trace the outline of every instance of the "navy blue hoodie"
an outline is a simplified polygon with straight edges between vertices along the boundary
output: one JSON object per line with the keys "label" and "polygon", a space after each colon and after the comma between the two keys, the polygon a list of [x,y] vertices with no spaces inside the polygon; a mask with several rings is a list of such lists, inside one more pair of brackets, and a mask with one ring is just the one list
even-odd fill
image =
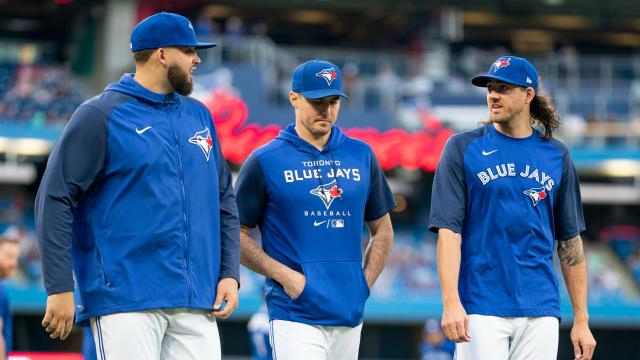
{"label": "navy blue hoodie", "polygon": [[154,93],[138,84],[131,74],[125,74],[119,82],[109,85],[102,94],[87,101],[76,110],[51,153],[36,199],[36,227],[42,253],[45,289],[49,295],[74,290],[73,269],[82,300],[77,306],[77,321],[111,313],[175,307],[211,309],[216,295],[216,287],[220,278],[231,277],[239,280],[239,225],[230,172],[221,152],[212,117],[204,105],[191,98],[172,93],[166,95]]}
{"label": "navy blue hoodie", "polygon": [[298,136],[292,124],[271,142],[254,151],[245,162],[238,177],[236,194],[241,224],[250,227],[260,226],[263,248],[268,255],[306,276],[306,286],[297,299],[290,299],[280,284],[267,278],[265,289],[270,318],[318,325],[355,327],[362,322],[364,305],[369,293],[362,266],[362,239],[364,222],[380,218],[396,206],[383,173],[369,145],[361,141],[347,137],[334,125],[329,141],[321,151]]}

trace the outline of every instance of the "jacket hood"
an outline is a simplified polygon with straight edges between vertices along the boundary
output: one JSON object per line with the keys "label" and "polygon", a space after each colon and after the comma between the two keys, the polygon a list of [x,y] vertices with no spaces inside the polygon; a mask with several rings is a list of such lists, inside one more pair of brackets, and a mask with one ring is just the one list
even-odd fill
{"label": "jacket hood", "polygon": [[127,94],[154,104],[161,104],[179,101],[179,96],[175,91],[168,94],[162,94],[154,92],[144,87],[134,79],[134,73],[126,73],[121,77],[119,81],[108,85],[104,91],[115,91]]}
{"label": "jacket hood", "polygon": [[285,129],[280,131],[276,139],[288,142],[299,151],[311,154],[317,154],[331,151],[338,147],[346,140],[346,136],[344,134],[337,126],[333,125],[331,129],[331,134],[329,139],[322,150],[319,150],[298,135],[295,129],[295,124],[289,124]]}

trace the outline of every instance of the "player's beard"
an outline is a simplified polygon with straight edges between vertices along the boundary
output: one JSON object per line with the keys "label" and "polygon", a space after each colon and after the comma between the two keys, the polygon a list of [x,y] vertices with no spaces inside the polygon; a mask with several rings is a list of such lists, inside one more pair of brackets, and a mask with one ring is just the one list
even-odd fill
{"label": "player's beard", "polygon": [[192,81],[188,72],[184,71],[178,66],[174,64],[169,66],[168,71],[167,77],[169,82],[175,91],[180,94],[186,96],[190,94],[193,89],[193,85]]}
{"label": "player's beard", "polygon": [[[509,111],[511,112],[507,114],[503,114],[500,116],[496,116],[490,115],[489,121],[494,123],[505,124],[510,122],[520,115],[522,111],[522,109],[514,111]],[[502,111],[506,111],[505,107]]]}

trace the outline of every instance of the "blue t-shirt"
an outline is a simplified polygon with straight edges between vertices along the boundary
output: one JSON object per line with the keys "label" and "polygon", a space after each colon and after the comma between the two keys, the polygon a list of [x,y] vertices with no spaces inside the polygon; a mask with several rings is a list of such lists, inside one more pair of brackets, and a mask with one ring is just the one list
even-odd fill
{"label": "blue t-shirt", "polygon": [[0,318],[2,321],[2,333],[5,343],[5,349],[7,355],[12,349],[12,339],[13,321],[10,307],[10,303],[5,285],[4,283],[0,283]]}
{"label": "blue t-shirt", "polygon": [[362,322],[365,301],[370,294],[362,268],[362,235],[364,222],[378,219],[395,207],[395,202],[382,171],[371,149],[366,143],[346,136],[334,125],[329,141],[321,151],[299,137],[291,124],[272,141],[252,153],[242,166],[235,186],[241,225],[252,227],[259,226],[264,250],[269,256],[306,276],[306,286],[298,298],[292,300],[280,285],[272,279],[266,278],[265,295],[271,320],[277,319],[318,325],[355,327]]}
{"label": "blue t-shirt", "polygon": [[554,240],[567,240],[585,230],[577,172],[566,147],[556,139],[545,140],[536,129],[528,138],[512,138],[497,131],[492,124],[477,129],[455,135],[447,142],[435,175],[429,229],[435,232],[440,228],[446,228],[460,234],[462,238],[459,283],[459,295],[467,313],[500,316],[559,316],[559,296],[558,283],[553,267]]}

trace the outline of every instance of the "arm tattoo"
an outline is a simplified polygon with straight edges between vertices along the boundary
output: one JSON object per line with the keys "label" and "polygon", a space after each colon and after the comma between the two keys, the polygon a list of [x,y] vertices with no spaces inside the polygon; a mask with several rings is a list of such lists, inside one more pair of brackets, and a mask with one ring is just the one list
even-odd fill
{"label": "arm tattoo", "polygon": [[561,262],[563,262],[570,266],[574,266],[580,263],[584,260],[584,253],[582,240],[579,234],[576,236],[571,238],[563,241],[558,241],[557,251]]}

